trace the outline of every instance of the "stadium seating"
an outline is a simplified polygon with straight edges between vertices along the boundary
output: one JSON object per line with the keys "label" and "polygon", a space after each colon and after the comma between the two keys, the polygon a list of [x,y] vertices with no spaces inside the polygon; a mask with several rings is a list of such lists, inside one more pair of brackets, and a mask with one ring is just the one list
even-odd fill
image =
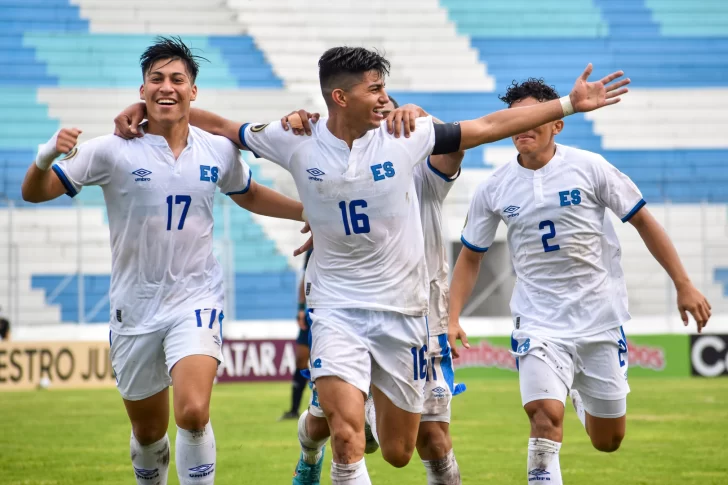
{"label": "stadium seating", "polygon": [[[83,128],[82,141],[111,132],[114,114],[136,99],[141,77],[137,57],[156,34],[178,34],[210,62],[202,62],[197,105],[232,119],[268,122],[296,108],[324,111],[317,80],[316,58],[329,46],[345,44],[380,48],[393,63],[388,88],[401,104],[413,101],[445,121],[473,118],[504,107],[498,98],[512,81],[541,76],[565,95],[588,61],[595,65],[594,79],[620,68],[633,80],[632,91],[618,107],[570,117],[557,142],[599,152],[634,180],[675,241],[692,277],[714,302],[714,309],[728,309],[728,169],[728,138],[723,133],[728,117],[728,2],[715,0],[555,0],[550,2],[459,0],[388,0],[360,1],[240,0],[177,0],[172,10],[166,0],[0,0],[0,84],[7,94],[0,103],[0,226],[12,235],[9,243],[0,243],[0,266],[10,278],[0,278],[0,298],[16,293],[23,322],[107,321],[110,257],[102,194],[98,188],[84,189],[74,202],[65,197],[33,210],[20,200],[20,182],[37,147],[62,125]],[[302,240],[295,223],[258,217],[236,208],[221,196],[215,210],[215,251],[231,273],[226,282],[234,302],[227,315],[240,319],[288,318],[295,313],[295,269],[299,263],[289,255]],[[671,287],[630,226],[618,224],[633,312],[657,314],[672,310]],[[466,171],[445,206],[447,238],[457,240],[469,199],[478,182],[515,153],[510,140],[469,151],[462,165]],[[295,197],[291,176],[278,167],[246,155],[257,181]],[[83,245],[77,249],[79,220]]]}

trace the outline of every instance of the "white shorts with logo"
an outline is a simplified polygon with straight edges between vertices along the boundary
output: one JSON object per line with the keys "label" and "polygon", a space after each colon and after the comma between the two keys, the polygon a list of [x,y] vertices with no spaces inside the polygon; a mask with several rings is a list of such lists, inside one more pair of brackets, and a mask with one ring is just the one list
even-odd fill
{"label": "white shorts with logo", "polygon": [[428,371],[427,339],[428,335],[426,317],[411,316],[393,312],[356,309],[320,309],[311,309],[309,315],[312,323],[310,328],[312,344],[310,355],[312,381],[325,376],[336,376],[367,394],[371,385],[376,386],[399,408],[412,413],[422,413],[424,398],[423,393]]}
{"label": "white shorts with logo", "polygon": [[446,334],[430,336],[428,351],[430,360],[428,380],[425,385],[425,399],[421,421],[450,423],[451,414],[451,405],[454,389],[454,371],[450,346]]}
{"label": "white shorts with logo", "polygon": [[585,403],[590,403],[594,409],[586,409],[589,414],[599,417],[618,417],[626,413],[626,397],[630,390],[627,380],[628,364],[627,342],[622,327],[617,327],[592,336],[569,339],[563,339],[529,335],[527,331],[517,330],[512,333],[512,353],[517,357],[522,401],[523,405],[536,400],[547,399],[555,399],[565,403],[567,393],[572,389],[577,389],[582,396]]}
{"label": "white shorts with logo", "polygon": [[136,335],[119,335],[110,330],[111,360],[119,391],[125,400],[138,401],[154,395],[171,385],[170,373],[174,365],[183,358],[192,355],[208,355],[222,363],[222,321],[224,317],[220,309],[194,310],[167,327],[151,333]]}

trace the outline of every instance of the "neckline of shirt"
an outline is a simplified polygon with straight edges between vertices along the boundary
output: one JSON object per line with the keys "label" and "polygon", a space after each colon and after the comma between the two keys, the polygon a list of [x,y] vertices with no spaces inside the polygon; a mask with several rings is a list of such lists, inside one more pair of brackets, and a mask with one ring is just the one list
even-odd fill
{"label": "neckline of shirt", "polygon": [[[163,146],[171,149],[167,141],[163,136],[146,133],[143,126],[140,125],[138,129],[144,136],[141,137],[140,140],[145,143],[156,146]],[[191,124],[188,131],[187,144],[186,148],[192,145],[194,139],[193,132],[193,128]]]}
{"label": "neckline of shirt", "polygon": [[518,161],[518,154],[513,158],[511,163],[513,164],[517,175],[523,178],[531,179],[545,176],[557,169],[564,157],[564,148],[561,144],[556,144],[556,152],[546,165],[537,170],[533,170],[523,167]]}
{"label": "neckline of shirt", "polygon": [[[350,151],[349,147],[345,141],[337,137],[329,130],[327,125],[328,117],[326,118],[321,118],[316,125],[317,127],[320,125],[319,131],[320,129],[321,140],[330,145],[336,148],[343,149]],[[367,131],[365,135],[359,138],[354,140],[351,150],[362,144],[366,145],[369,141],[376,129],[372,129]]]}

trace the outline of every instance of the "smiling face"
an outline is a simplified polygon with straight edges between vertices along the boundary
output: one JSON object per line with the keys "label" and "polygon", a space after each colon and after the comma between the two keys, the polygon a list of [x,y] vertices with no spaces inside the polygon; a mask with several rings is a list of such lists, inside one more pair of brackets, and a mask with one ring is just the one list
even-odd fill
{"label": "smiling face", "polygon": [[[563,120],[547,123],[512,137],[512,140],[520,155],[530,156],[547,151],[553,154],[554,137],[563,129]],[[518,108],[530,106],[538,104],[538,100],[532,97],[527,97],[513,103],[509,108]]]}
{"label": "smiling face", "polygon": [[361,81],[355,84],[348,90],[342,93],[345,101],[345,111],[348,118],[366,126],[366,130],[374,129],[378,128],[386,116],[382,112],[389,101],[385,88],[384,77],[376,71],[368,71],[361,76]]}
{"label": "smiling face", "polygon": [[197,88],[187,70],[184,62],[178,59],[160,59],[153,64],[144,76],[144,83],[140,89],[140,96],[146,104],[148,118],[158,123],[174,123],[189,118],[190,102],[196,100]]}

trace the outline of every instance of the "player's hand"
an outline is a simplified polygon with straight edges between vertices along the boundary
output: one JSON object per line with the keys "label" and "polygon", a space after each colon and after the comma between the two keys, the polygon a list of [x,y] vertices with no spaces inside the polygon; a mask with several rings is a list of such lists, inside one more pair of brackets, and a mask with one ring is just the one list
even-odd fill
{"label": "player's hand", "polygon": [[57,153],[57,156],[63,154],[70,152],[77,144],[78,138],[82,131],[76,128],[64,128],[59,131],[56,140],[55,149]]}
{"label": "player's hand", "polygon": [[304,331],[308,329],[308,326],[306,320],[306,314],[305,310],[299,310],[298,313],[297,318],[297,322],[300,329]]}
{"label": "player's hand", "polygon": [[626,78],[613,83],[616,80],[624,75],[623,71],[614,72],[595,82],[588,82],[588,78],[594,69],[590,62],[582,74],[576,81],[572,90],[569,95],[572,106],[576,112],[587,112],[595,110],[602,107],[618,103],[620,100],[620,96],[628,92],[628,88],[623,87],[630,83],[630,79]]}
{"label": "player's hand", "polygon": [[292,129],[294,135],[300,136],[305,134],[309,136],[312,134],[311,126],[311,122],[316,123],[320,117],[320,113],[310,113],[302,109],[290,113],[282,118],[281,121],[282,126],[285,131]]}
{"label": "player's hand", "polygon": [[679,311],[685,327],[689,324],[687,312],[692,315],[697,324],[698,332],[701,333],[703,328],[707,325],[708,321],[712,314],[712,307],[702,293],[695,288],[691,283],[677,289],[677,302]]}
{"label": "player's hand", "polygon": [[125,139],[130,139],[144,136],[141,132],[138,131],[138,126],[146,117],[146,104],[142,102],[136,103],[123,110],[114,120],[115,127],[114,134],[115,135]]}
{"label": "player's hand", "polygon": [[411,104],[407,104],[389,112],[386,117],[387,129],[390,134],[394,134],[395,138],[399,138],[402,132],[402,128],[404,128],[404,134],[407,139],[409,137],[411,132],[415,131],[416,119],[420,117],[427,116],[427,113],[418,106]]}
{"label": "player's hand", "polygon": [[448,327],[448,341],[451,348],[452,356],[456,359],[460,357],[460,355],[455,341],[460,340],[462,343],[464,348],[469,349],[470,347],[465,331],[461,327],[458,319],[450,319]]}
{"label": "player's hand", "polygon": [[[293,253],[294,257],[305,253],[309,250],[313,248],[313,236],[311,236],[303,245],[296,249]],[[311,230],[310,226],[307,221],[300,232],[303,234],[310,232]]]}

